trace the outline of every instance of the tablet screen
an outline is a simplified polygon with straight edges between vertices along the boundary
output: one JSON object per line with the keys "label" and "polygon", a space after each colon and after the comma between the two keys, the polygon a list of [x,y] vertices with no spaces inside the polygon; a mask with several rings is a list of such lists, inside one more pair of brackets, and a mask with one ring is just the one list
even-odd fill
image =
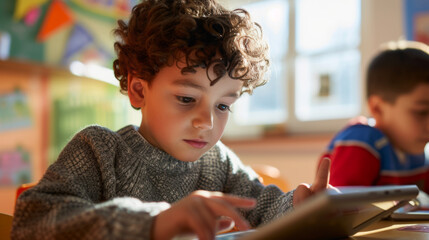
{"label": "tablet screen", "polygon": [[366,187],[350,187],[340,188],[339,192],[328,190],[315,195],[297,207],[292,211],[264,226],[258,228],[253,232],[239,239],[247,240],[266,239],[316,239],[337,238],[350,236],[373,223],[387,217],[398,208],[404,205],[418,194],[418,188],[413,185],[405,186],[388,186]]}

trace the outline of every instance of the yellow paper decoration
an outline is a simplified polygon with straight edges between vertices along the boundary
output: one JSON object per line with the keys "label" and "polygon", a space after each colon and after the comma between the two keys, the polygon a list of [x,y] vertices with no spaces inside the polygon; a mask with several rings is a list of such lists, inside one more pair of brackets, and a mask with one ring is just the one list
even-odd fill
{"label": "yellow paper decoration", "polygon": [[48,1],[49,0],[17,0],[16,3],[14,14],[14,18],[15,20],[19,20],[23,18],[28,12],[30,10],[41,5],[42,5]]}

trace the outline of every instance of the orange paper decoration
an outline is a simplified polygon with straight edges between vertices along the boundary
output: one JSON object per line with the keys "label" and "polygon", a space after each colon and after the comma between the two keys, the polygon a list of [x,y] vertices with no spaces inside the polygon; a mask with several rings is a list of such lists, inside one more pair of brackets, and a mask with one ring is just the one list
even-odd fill
{"label": "orange paper decoration", "polygon": [[67,26],[73,23],[73,17],[66,4],[59,0],[53,0],[49,8],[47,13],[40,31],[39,32],[37,38],[38,41],[42,42],[44,41],[55,32],[62,28]]}

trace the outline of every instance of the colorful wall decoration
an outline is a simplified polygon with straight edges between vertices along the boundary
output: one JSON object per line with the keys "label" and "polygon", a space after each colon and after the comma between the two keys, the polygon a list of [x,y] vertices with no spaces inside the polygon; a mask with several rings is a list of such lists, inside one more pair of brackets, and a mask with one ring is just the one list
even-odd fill
{"label": "colorful wall decoration", "polygon": [[29,152],[24,148],[18,145],[15,149],[11,149],[7,151],[0,151],[0,186],[18,186],[25,183],[31,182],[33,179],[32,175],[31,156]]}
{"label": "colorful wall decoration", "polygon": [[409,40],[413,40],[429,44],[429,0],[404,0],[405,18],[405,22],[406,38]]}
{"label": "colorful wall decoration", "polygon": [[31,126],[31,122],[32,122],[29,109],[27,96],[18,88],[14,90],[6,93],[0,94],[0,109],[3,111],[0,111],[0,132],[5,131],[12,130],[18,128],[27,127]]}
{"label": "colorful wall decoration", "polygon": [[10,58],[34,61],[55,66],[67,66],[74,61],[79,61],[85,63],[93,63],[110,68],[115,55],[113,49],[114,38],[112,32],[118,19],[127,19],[133,6],[137,3],[137,0],[16,0],[1,0],[0,5],[0,32],[11,35]]}
{"label": "colorful wall decoration", "polygon": [[0,61],[0,190],[10,190],[21,184],[31,182],[40,177],[48,164],[45,162],[47,141],[46,126],[48,117],[47,112],[48,103],[47,98],[46,76],[44,71],[40,68],[4,61]]}

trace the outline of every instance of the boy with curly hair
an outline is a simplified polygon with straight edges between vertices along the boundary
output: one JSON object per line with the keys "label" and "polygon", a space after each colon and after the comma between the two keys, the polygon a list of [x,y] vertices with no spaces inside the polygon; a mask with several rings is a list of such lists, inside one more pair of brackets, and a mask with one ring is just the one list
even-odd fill
{"label": "boy with curly hair", "polygon": [[177,235],[193,233],[200,239],[213,239],[217,230],[227,228],[234,224],[242,231],[268,222],[291,210],[293,206],[312,194],[327,187],[329,161],[325,162],[313,185],[302,184],[294,191],[285,193],[275,186],[262,186],[253,170],[244,166],[235,154],[219,141],[228,118],[231,105],[245,92],[251,93],[253,89],[265,83],[264,75],[269,65],[267,44],[263,41],[260,27],[251,20],[247,12],[243,10],[228,11],[213,0],[146,0],[134,7],[129,22],[119,21],[115,33],[118,37],[115,47],[118,57],[114,62],[114,71],[123,92],[128,94],[132,106],[143,113],[140,127],[129,125],[115,132],[100,126],[90,126],[75,135],[35,187],[22,193],[16,205],[12,235],[15,239],[171,239]]}
{"label": "boy with curly hair", "polygon": [[429,157],[427,152],[425,155],[425,147],[429,141],[429,47],[422,43],[407,41],[389,42],[385,48],[373,58],[368,68],[366,80],[367,94],[367,105],[376,124],[368,124],[367,118],[361,117],[339,132],[331,141],[322,157],[328,157],[332,160],[330,182],[334,186],[361,185],[365,186],[376,185],[398,185],[415,184],[423,191],[429,194]]}

